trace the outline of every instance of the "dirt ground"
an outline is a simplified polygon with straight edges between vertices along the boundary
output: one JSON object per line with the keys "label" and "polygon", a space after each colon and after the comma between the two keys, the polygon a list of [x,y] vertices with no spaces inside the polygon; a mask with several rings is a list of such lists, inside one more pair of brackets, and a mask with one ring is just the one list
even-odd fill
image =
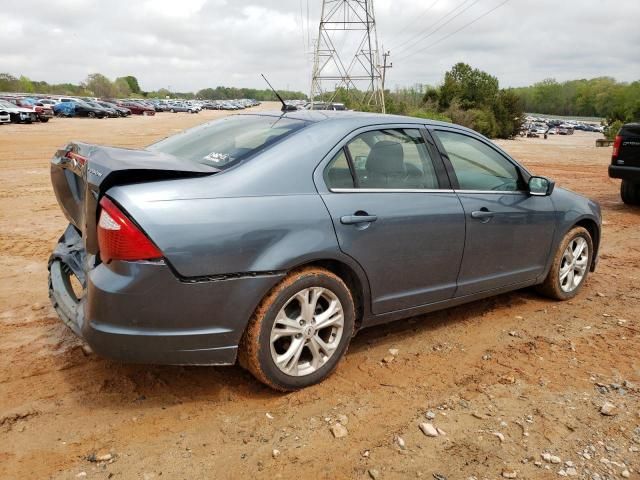
{"label": "dirt ground", "polygon": [[[54,150],[72,139],[136,148],[224,113],[206,111],[197,115],[167,113],[126,119],[54,119],[48,124],[0,125],[0,267],[4,273],[0,278],[0,479],[92,478],[101,479],[299,478],[460,479],[543,479],[561,476],[589,479],[640,478],[640,228],[640,210],[624,206],[618,197],[619,183],[606,177],[611,148],[594,148],[596,134],[504,141],[499,143],[534,172],[555,178],[559,184],[600,201],[605,220],[601,262],[582,293],[571,302],[555,303],[526,290],[360,332],[336,373],[322,384],[297,393],[280,394],[261,385],[239,367],[195,368],[121,365],[84,352],[70,331],[59,321],[47,298],[47,257],[66,225],[49,183],[48,162]],[[447,434],[432,438],[423,435],[418,425],[427,421]],[[330,429],[339,420],[349,432],[344,438],[334,438]],[[606,401],[616,406],[609,417],[599,412]],[[397,355],[382,362],[391,349],[398,349]]]}

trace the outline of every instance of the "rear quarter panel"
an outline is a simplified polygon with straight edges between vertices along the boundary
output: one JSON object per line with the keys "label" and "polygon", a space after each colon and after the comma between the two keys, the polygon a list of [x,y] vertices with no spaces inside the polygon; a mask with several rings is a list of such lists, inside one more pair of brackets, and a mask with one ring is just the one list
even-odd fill
{"label": "rear quarter panel", "polygon": [[243,164],[209,177],[147,183],[114,187],[106,193],[122,205],[160,248],[179,275],[189,277],[282,270],[316,259],[331,259],[341,256],[331,220],[313,182],[313,170],[329,149],[327,139],[331,136],[318,131],[303,130]]}
{"label": "rear quarter panel", "polygon": [[337,247],[336,237],[325,207],[318,194],[302,194],[282,196],[251,196],[138,202],[119,189],[112,194],[140,224],[149,236],[160,248],[174,269],[183,277],[197,277],[237,273],[263,272],[288,269],[296,265],[318,258],[331,258]]}

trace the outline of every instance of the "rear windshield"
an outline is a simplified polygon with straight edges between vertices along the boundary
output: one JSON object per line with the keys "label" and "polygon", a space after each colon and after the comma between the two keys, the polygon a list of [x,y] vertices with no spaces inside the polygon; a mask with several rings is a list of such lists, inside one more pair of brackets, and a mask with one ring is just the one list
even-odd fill
{"label": "rear windshield", "polygon": [[251,115],[240,115],[229,117],[193,128],[179,134],[167,138],[148,147],[149,150],[166,153],[181,158],[222,169],[227,167],[263,150],[305,126],[307,122],[300,120],[280,117]]}

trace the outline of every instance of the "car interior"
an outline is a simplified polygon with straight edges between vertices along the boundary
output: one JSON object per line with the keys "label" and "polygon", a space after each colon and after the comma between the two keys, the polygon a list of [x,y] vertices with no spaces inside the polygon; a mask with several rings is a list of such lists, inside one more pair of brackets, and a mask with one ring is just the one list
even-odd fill
{"label": "car interior", "polygon": [[[438,182],[433,165],[419,130],[388,129],[365,132],[354,139],[346,146],[353,161],[358,188],[369,189],[438,189]],[[330,188],[354,188],[354,180],[344,150],[340,150],[331,163],[327,171],[327,181]]]}

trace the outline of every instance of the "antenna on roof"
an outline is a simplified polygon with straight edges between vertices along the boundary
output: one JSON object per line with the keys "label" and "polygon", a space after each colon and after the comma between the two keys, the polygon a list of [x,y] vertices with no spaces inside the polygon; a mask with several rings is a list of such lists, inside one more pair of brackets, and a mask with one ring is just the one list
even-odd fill
{"label": "antenna on roof", "polygon": [[281,111],[285,112],[290,111],[296,111],[297,109],[295,106],[286,104],[285,102],[263,74],[261,74],[261,75],[265,81],[280,101],[282,105]]}

